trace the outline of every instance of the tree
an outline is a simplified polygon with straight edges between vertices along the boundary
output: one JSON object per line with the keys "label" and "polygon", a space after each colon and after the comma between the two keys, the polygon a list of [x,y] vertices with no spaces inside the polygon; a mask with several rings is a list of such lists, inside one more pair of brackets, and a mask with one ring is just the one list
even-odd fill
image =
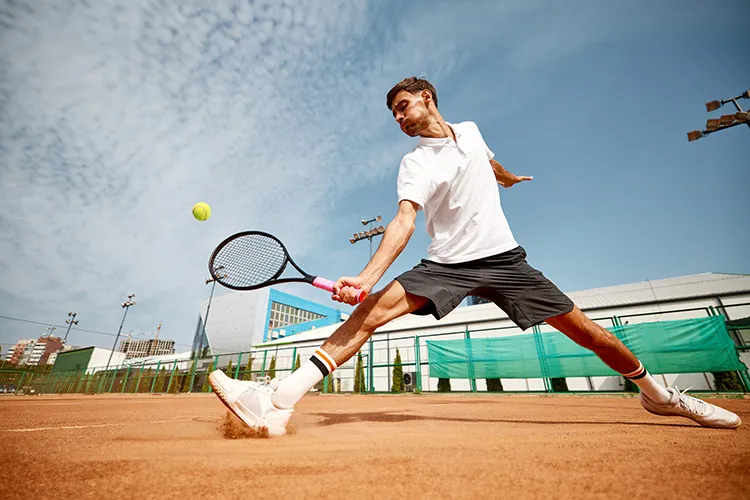
{"label": "tree", "polygon": [[451,390],[450,379],[448,378],[440,378],[438,382],[438,389],[437,387],[438,392],[450,392]]}
{"label": "tree", "polygon": [[361,352],[358,352],[357,356],[356,369],[355,367],[354,387],[353,392],[358,393],[362,393],[366,392],[365,376],[362,357]]}
{"label": "tree", "polygon": [[141,383],[139,387],[139,392],[145,393],[146,392],[150,392],[151,384],[152,382],[153,370],[150,366],[143,375],[141,379]]}
{"label": "tree", "polygon": [[252,380],[252,367],[253,359],[251,355],[248,359],[243,371],[242,380]]}
{"label": "tree", "polygon": [[189,392],[191,388],[190,386],[191,384],[190,380],[192,379],[194,383],[194,375],[196,371],[197,367],[197,358],[194,358],[190,370],[186,376],[186,380],[182,388],[184,392]]}
{"label": "tree", "polygon": [[233,372],[232,368],[233,368],[231,359],[230,359],[228,364],[224,371],[225,374],[230,377],[233,377]]}
{"label": "tree", "polygon": [[743,391],[744,389],[740,379],[736,372],[712,372],[714,378],[715,386],[717,391]]}
{"label": "tree", "polygon": [[502,379],[496,378],[492,379],[486,379],[487,387],[487,391],[490,392],[502,392],[504,389],[501,380]]}
{"label": "tree", "polygon": [[393,377],[391,392],[395,393],[399,393],[404,392],[405,388],[404,382],[402,362],[400,354],[398,347],[396,351],[396,356],[394,360]]}
{"label": "tree", "polygon": [[299,369],[301,365],[301,361],[300,354],[297,354],[297,356],[293,371],[295,371]]}
{"label": "tree", "polygon": [[565,378],[550,378],[551,385],[553,392],[568,392],[568,388],[567,383]]}
{"label": "tree", "polygon": [[181,378],[176,363],[171,373],[170,378],[169,386],[167,390],[168,393],[177,393],[179,389]]}
{"label": "tree", "polygon": [[164,367],[163,367],[158,371],[157,381],[154,387],[154,392],[163,392],[166,379],[165,381],[165,376],[166,372]]}
{"label": "tree", "polygon": [[626,392],[631,392],[636,393],[639,391],[637,385],[631,380],[627,378],[623,377],[624,379],[624,385],[623,390]]}
{"label": "tree", "polygon": [[210,388],[209,379],[208,381],[208,376],[213,370],[214,364],[213,360],[207,369],[203,384],[201,388],[201,392],[209,392]]}
{"label": "tree", "polygon": [[267,373],[266,375],[270,377],[272,379],[276,377],[276,360],[275,356],[272,356]]}

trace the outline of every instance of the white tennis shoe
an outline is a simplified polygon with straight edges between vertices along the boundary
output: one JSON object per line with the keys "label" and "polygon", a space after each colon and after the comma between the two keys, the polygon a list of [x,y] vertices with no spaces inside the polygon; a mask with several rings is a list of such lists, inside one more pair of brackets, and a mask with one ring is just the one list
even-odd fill
{"label": "white tennis shoe", "polygon": [[741,425],[741,420],[739,416],[729,411],[686,394],[687,390],[680,392],[678,388],[670,387],[666,389],[670,394],[670,400],[666,403],[658,403],[650,399],[641,391],[640,400],[644,409],[653,414],[663,416],[681,416],[691,419],[705,427],[734,429]]}
{"label": "white tennis shoe", "polygon": [[209,382],[217,396],[227,408],[251,428],[257,431],[267,429],[269,436],[280,436],[286,434],[287,426],[294,409],[279,409],[273,403],[271,398],[278,385],[278,380],[267,377],[264,381],[257,382],[241,381],[230,378],[222,370],[216,370],[209,375]]}

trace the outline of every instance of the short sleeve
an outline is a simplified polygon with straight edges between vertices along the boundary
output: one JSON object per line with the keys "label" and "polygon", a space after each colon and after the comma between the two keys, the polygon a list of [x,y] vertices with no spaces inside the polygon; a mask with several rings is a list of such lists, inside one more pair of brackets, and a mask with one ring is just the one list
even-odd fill
{"label": "short sleeve", "polygon": [[397,191],[399,204],[403,200],[408,200],[418,204],[422,210],[430,195],[430,187],[431,181],[430,177],[419,164],[413,159],[404,156],[401,163],[397,180]]}
{"label": "short sleeve", "polygon": [[486,144],[478,127],[475,123],[472,122],[472,126],[473,125],[477,135],[479,141],[487,156],[489,160],[493,159],[495,155],[494,154],[492,150]]}

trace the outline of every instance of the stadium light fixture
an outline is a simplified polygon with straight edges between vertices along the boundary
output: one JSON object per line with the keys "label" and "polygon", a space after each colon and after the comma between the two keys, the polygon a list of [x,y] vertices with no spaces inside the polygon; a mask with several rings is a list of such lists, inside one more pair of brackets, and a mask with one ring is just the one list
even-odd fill
{"label": "stadium light fixture", "polygon": [[720,125],[720,120],[718,119],[708,119],[706,123],[706,130],[712,132],[718,129]]}
{"label": "stadium light fixture", "polygon": [[380,222],[383,218],[379,215],[370,219],[362,219],[360,222],[364,225],[370,225],[367,231],[363,231],[353,234],[353,238],[349,239],[350,244],[354,244],[359,241],[365,239],[369,240],[370,246],[370,258],[372,258],[372,240],[385,232],[385,227],[381,225],[381,226],[375,228],[371,225],[375,222]]}
{"label": "stadium light fixture", "polygon": [[703,137],[704,135],[702,131],[698,130],[696,130],[688,132],[688,141],[691,142],[699,139]]}
{"label": "stadium light fixture", "polygon": [[688,132],[688,141],[691,142],[699,139],[717,131],[743,124],[744,122],[750,129],[750,119],[748,119],[748,113],[743,110],[737,101],[743,98],[750,99],[750,88],[741,94],[730,99],[722,100],[714,100],[706,102],[705,105],[707,112],[716,111],[725,104],[732,103],[736,109],[738,113],[722,115],[719,119],[711,119],[707,120],[705,130],[702,131],[696,130]]}
{"label": "stadium light fixture", "polygon": [[723,104],[723,102],[718,100],[714,100],[705,103],[706,108],[707,112],[711,112],[716,110],[720,108]]}

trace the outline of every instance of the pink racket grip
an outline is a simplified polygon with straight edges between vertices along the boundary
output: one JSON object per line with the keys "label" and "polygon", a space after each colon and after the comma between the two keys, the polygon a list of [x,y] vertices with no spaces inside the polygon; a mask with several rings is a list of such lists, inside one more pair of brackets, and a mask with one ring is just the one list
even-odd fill
{"label": "pink racket grip", "polygon": [[[313,286],[330,292],[334,291],[335,282],[321,277],[316,277],[313,281]],[[354,289],[359,292],[357,298],[357,302],[360,303],[366,298],[367,294],[364,290]]]}

